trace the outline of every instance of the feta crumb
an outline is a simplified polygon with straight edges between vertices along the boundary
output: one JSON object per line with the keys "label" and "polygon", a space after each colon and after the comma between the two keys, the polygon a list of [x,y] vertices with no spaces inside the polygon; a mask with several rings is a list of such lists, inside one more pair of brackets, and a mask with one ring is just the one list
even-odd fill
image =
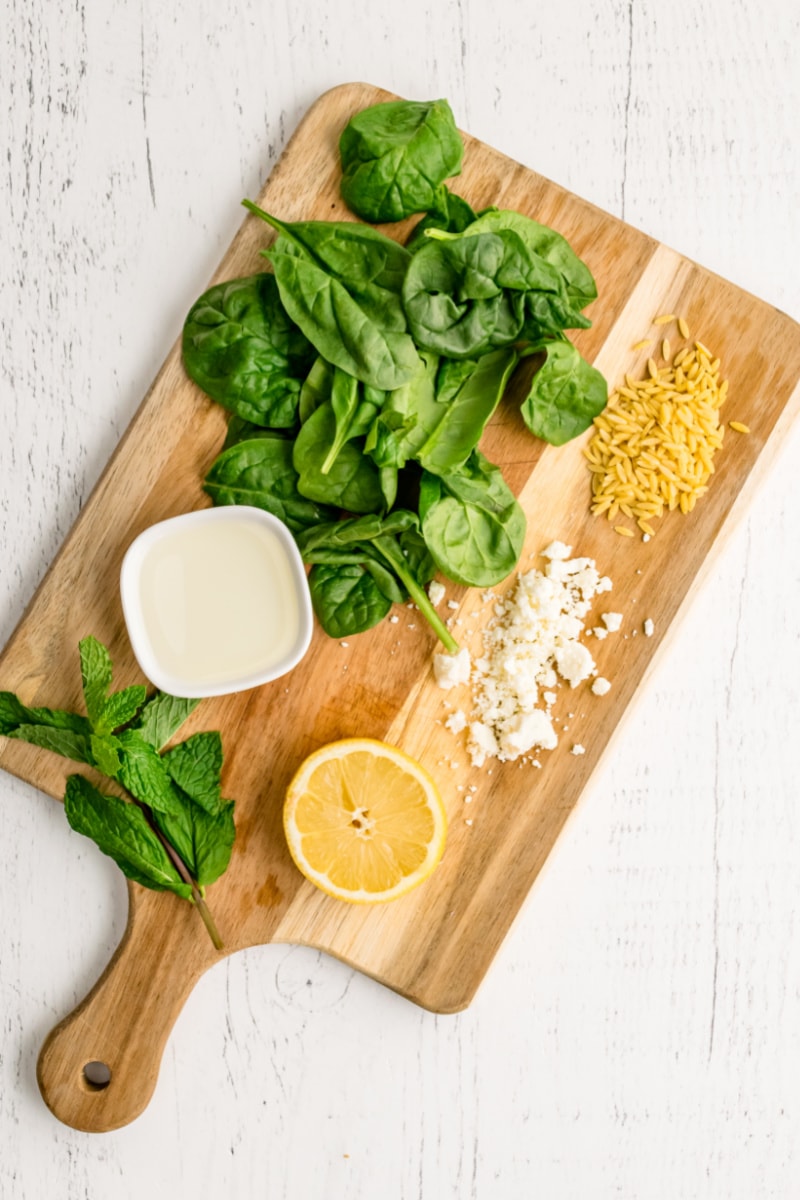
{"label": "feta crumb", "polygon": [[429,598],[432,604],[436,607],[444,597],[446,590],[443,584],[437,580],[431,580],[428,585],[427,592]]}
{"label": "feta crumb", "polygon": [[570,641],[565,645],[556,649],[554,656],[558,672],[570,686],[574,687],[588,678],[595,666],[591,653],[583,644],[576,641]]}
{"label": "feta crumb", "polygon": [[600,614],[608,632],[615,632],[619,630],[621,626],[623,618],[622,613],[612,612]]}
{"label": "feta crumb", "polygon": [[564,560],[569,558],[572,548],[561,541],[555,540],[549,544],[546,548],[541,551],[541,556],[550,560]]}
{"label": "feta crumb", "polygon": [[654,623],[652,619],[648,618],[644,622],[643,629],[645,636],[650,637],[654,634]]}
{"label": "feta crumb", "polygon": [[389,619],[391,624],[397,624],[400,618],[396,615],[391,615]]}
{"label": "feta crumb", "polygon": [[442,653],[434,653],[434,673],[437,685],[442,688],[448,689],[468,682],[470,673],[470,658],[468,649],[464,647],[453,655]]}
{"label": "feta crumb", "polygon": [[445,727],[455,734],[462,732],[467,727],[467,721],[464,712],[459,709],[450,715],[445,722]]}
{"label": "feta crumb", "polygon": [[479,767],[483,765],[487,757],[498,757],[499,749],[495,735],[490,727],[479,721],[470,723],[469,729],[470,739],[468,748],[473,766]]}
{"label": "feta crumb", "polygon": [[472,826],[473,824],[473,820],[471,819],[466,819],[464,823],[468,826]]}
{"label": "feta crumb", "polygon": [[543,698],[546,704],[549,706],[553,705],[557,701],[557,696],[555,692],[551,691],[545,691],[543,694]]}
{"label": "feta crumb", "polygon": [[599,640],[605,639],[608,635],[608,629],[602,626],[595,626],[591,631],[595,637]]}
{"label": "feta crumb", "polygon": [[612,590],[613,586],[611,579],[607,576],[602,576],[599,581],[597,588],[597,593],[599,594],[610,591]]}
{"label": "feta crumb", "polygon": [[457,601],[450,599],[447,603],[447,608],[454,611],[458,609],[459,606]]}
{"label": "feta crumb", "polygon": [[531,712],[518,714],[507,723],[500,740],[500,749],[506,759],[512,760],[536,746],[548,750],[555,748],[559,741],[549,717],[540,709],[535,709]]}
{"label": "feta crumb", "polygon": [[585,754],[585,749],[583,745],[579,743],[573,745],[570,753],[574,756],[579,756]]}
{"label": "feta crumb", "polygon": [[646,543],[651,539],[651,535],[650,534],[644,533],[642,539],[643,542]]}
{"label": "feta crumb", "polygon": [[611,688],[611,683],[605,678],[599,675],[593,682],[591,689],[594,695],[601,696],[607,694]]}
{"label": "feta crumb", "polygon": [[347,648],[350,644],[346,641],[341,641],[339,645],[343,648]]}

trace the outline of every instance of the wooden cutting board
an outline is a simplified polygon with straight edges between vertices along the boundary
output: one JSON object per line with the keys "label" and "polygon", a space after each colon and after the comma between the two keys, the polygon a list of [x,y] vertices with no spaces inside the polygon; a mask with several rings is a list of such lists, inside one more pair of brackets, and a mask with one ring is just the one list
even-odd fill
{"label": "wooden cutting board", "polygon": [[[293,942],[321,948],[431,1010],[453,1013],[467,1005],[674,621],[757,477],[780,444],[800,397],[800,329],[790,318],[467,135],[464,169],[456,187],[477,209],[490,204],[517,209],[561,231],[594,271],[601,297],[589,309],[594,325],[574,340],[613,384],[626,372],[643,375],[648,351],[631,351],[658,312],[683,313],[695,334],[719,355],[731,389],[724,416],[750,425],[750,436],[728,434],[709,493],[689,518],[669,513],[650,542],[619,537],[608,522],[589,515],[589,475],[581,452],[587,437],[555,450],[528,434],[513,403],[502,404],[481,445],[488,457],[499,464],[528,514],[528,535],[522,563],[556,537],[591,557],[614,580],[614,592],[601,607],[625,613],[625,631],[592,645],[599,669],[614,685],[603,699],[562,687],[556,713],[575,712],[569,730],[539,770],[512,763],[472,771],[463,744],[442,726],[452,694],[438,690],[431,679],[434,636],[412,611],[342,645],[317,631],[307,658],[290,676],[248,693],[203,702],[181,733],[220,728],[225,746],[224,795],[236,797],[238,835],[231,867],[208,895],[228,953],[258,943]],[[0,660],[0,688],[17,691],[27,703],[71,708],[80,705],[77,641],[91,632],[109,645],[116,668],[115,687],[141,681],[123,625],[117,582],[122,556],[135,536],[156,521],[209,504],[200,483],[225,438],[226,414],[185,378],[178,347],[174,348]],[[195,910],[177,898],[131,885],[129,925],[114,959],[87,999],[48,1036],[37,1072],[44,1100],[60,1120],[83,1130],[105,1131],[132,1121],[150,1100],[168,1032],[198,977],[219,959]],[[285,786],[300,760],[323,743],[356,734],[393,742],[422,761],[438,780],[451,825],[443,863],[424,887],[388,905],[361,908],[332,900],[305,882],[288,858],[280,823]],[[329,91],[310,109],[261,193],[260,203],[285,219],[349,219],[339,197],[338,135],[352,113],[390,94],[355,83]],[[0,765],[59,799],[74,764],[19,743],[0,738]],[[266,225],[247,216],[214,280],[264,269],[258,252],[271,238]],[[460,603],[458,636],[471,627],[473,649],[489,614],[476,591],[450,586],[447,595]],[[82,1068],[94,1060],[109,1065],[112,1080],[104,1089],[90,1086]],[[627,636],[647,616],[655,623],[654,637]],[[569,753],[574,741],[586,746],[582,758]],[[404,238],[411,221],[389,231]],[[478,788],[468,808],[463,801],[472,785]]]}

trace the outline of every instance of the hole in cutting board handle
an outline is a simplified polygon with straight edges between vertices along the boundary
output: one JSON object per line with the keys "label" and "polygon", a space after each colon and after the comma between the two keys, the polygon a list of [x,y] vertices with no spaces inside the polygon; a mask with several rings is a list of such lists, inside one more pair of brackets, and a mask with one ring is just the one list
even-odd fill
{"label": "hole in cutting board handle", "polygon": [[97,1060],[87,1062],[84,1066],[82,1073],[84,1081],[91,1091],[101,1091],[107,1088],[111,1081],[112,1073],[107,1064]]}

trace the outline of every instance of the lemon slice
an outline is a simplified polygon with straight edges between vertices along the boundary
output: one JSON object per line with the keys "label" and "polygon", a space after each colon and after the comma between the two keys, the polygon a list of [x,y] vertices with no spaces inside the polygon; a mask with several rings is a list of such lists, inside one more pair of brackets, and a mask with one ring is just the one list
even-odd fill
{"label": "lemon slice", "polygon": [[284,827],[289,849],[298,868],[311,882],[333,897],[356,903],[384,902],[405,894],[428,877],[442,857],[446,835],[446,814],[436,785],[421,765],[397,748],[373,739],[351,738],[326,745],[305,759],[289,786],[284,809]]}

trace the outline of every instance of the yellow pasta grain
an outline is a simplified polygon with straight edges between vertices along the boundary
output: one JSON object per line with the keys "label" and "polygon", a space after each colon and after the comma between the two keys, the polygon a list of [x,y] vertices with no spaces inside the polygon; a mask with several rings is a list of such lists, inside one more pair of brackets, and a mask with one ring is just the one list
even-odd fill
{"label": "yellow pasta grain", "polygon": [[675,314],[670,313],[668,314],[663,314],[658,316],[653,319],[653,325],[658,326],[665,325],[675,320]]}
{"label": "yellow pasta grain", "polygon": [[[723,444],[724,426],[720,425],[719,410],[727,395],[728,383],[719,379],[720,362],[702,342],[681,349],[672,360],[669,339],[663,337],[660,348],[666,365],[659,370],[653,358],[648,359],[646,377],[637,380],[627,373],[624,385],[614,392],[604,413],[594,420],[594,435],[584,452],[592,481],[591,511],[613,523],[619,514],[633,521],[648,538],[655,532],[652,521],[661,518],[667,510],[689,514],[706,490],[714,468],[713,455]],[[621,536],[632,537],[636,534],[627,526],[613,525]],[[750,432],[741,422],[731,421],[729,426],[736,432]],[[654,321],[663,325],[676,317],[666,314]],[[634,348],[642,349],[651,342],[645,339]]]}
{"label": "yellow pasta grain", "polygon": [[680,334],[684,339],[688,339],[689,335],[689,327],[686,321],[683,317],[678,317],[678,329]]}
{"label": "yellow pasta grain", "polygon": [[744,434],[750,433],[750,428],[744,423],[737,421],[729,421],[729,427],[735,431]]}
{"label": "yellow pasta grain", "polygon": [[635,343],[631,348],[633,351],[637,351],[647,347],[651,345],[652,343],[651,339],[644,339]]}

